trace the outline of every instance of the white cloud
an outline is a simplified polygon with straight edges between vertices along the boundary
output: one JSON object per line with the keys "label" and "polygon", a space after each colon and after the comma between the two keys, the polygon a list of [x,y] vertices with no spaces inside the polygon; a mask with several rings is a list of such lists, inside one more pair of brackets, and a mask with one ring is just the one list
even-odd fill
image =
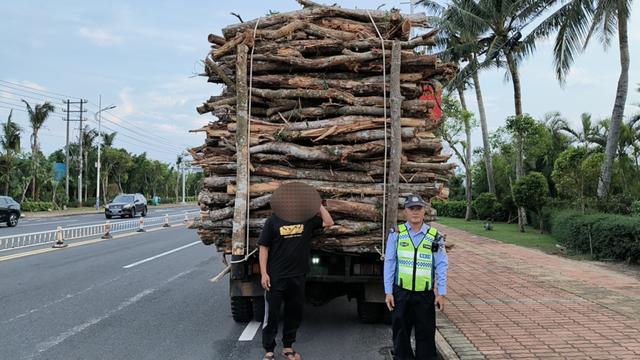
{"label": "white cloud", "polygon": [[133,114],[135,111],[134,103],[132,99],[130,94],[133,89],[129,87],[125,87],[118,93],[118,97],[120,100],[116,108],[111,111],[117,115],[120,119],[116,118],[112,120],[115,122],[118,123],[122,122],[120,120],[129,115]]}
{"label": "white cloud", "polygon": [[79,35],[82,37],[99,46],[110,46],[119,44],[122,42],[122,38],[106,30],[102,29],[93,29],[85,27],[81,27],[79,30]]}

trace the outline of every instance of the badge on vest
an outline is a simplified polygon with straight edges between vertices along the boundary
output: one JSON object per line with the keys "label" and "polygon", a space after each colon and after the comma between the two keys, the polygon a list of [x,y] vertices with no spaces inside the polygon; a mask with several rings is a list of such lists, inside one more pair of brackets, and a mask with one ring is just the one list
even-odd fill
{"label": "badge on vest", "polygon": [[402,241],[404,242],[400,242],[400,245],[403,246],[408,246],[409,244],[410,243],[406,242]]}

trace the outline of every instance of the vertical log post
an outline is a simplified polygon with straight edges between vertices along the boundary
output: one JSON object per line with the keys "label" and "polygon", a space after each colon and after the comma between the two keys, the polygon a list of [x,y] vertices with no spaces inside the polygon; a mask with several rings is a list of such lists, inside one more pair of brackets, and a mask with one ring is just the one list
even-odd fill
{"label": "vertical log post", "polygon": [[246,254],[247,249],[245,249],[246,235],[247,200],[248,184],[248,165],[247,158],[249,150],[249,139],[247,138],[248,122],[248,99],[247,76],[247,58],[248,48],[244,43],[237,46],[236,75],[236,107],[237,111],[236,120],[237,124],[236,139],[236,145],[237,167],[236,178],[237,190],[235,198],[234,212],[232,234],[232,256],[242,256]]}
{"label": "vertical log post", "polygon": [[390,149],[390,162],[387,183],[386,217],[385,230],[385,234],[388,233],[389,229],[396,225],[398,213],[399,183],[400,165],[402,153],[401,128],[401,109],[402,99],[400,87],[400,79],[401,51],[400,41],[393,41],[392,52],[390,82],[390,108],[391,126]]}

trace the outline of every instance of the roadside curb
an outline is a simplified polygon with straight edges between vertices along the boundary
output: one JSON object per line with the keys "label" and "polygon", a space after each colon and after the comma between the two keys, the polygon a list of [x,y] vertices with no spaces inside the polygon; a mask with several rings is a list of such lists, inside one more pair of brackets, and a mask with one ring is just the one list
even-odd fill
{"label": "roadside curb", "polygon": [[448,318],[444,313],[439,311],[436,316],[437,320],[436,345],[439,353],[444,360],[478,360],[486,358],[473,344]]}
{"label": "roadside curb", "polygon": [[[23,212],[20,219],[34,219],[43,218],[60,217],[64,217],[86,215],[90,215],[103,214],[103,211],[91,210],[86,211],[70,212],[71,213],[59,212],[39,212],[35,214],[27,212]],[[189,203],[185,204],[169,204],[156,206],[152,206],[148,209],[168,209],[181,207],[188,206],[197,206],[197,203]]]}

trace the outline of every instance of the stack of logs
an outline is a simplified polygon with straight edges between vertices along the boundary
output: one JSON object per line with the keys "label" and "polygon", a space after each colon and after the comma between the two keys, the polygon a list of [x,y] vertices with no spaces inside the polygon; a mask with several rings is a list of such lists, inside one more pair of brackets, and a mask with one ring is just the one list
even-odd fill
{"label": "stack of logs", "polygon": [[[424,89],[436,89],[454,75],[456,67],[417,50],[435,43],[435,30],[410,39],[411,27],[428,27],[425,14],[403,15],[397,11],[353,10],[321,5],[305,0],[297,0],[304,6],[302,10],[273,15],[223,28],[223,36],[208,35],[212,49],[205,61],[205,74],[210,82],[225,85],[221,95],[214,96],[197,108],[199,114],[211,113],[218,119],[196,131],[206,132],[206,144],[191,150],[194,162],[205,171],[204,187],[199,196],[201,215],[193,224],[205,244],[215,244],[219,251],[243,255],[245,250],[232,248],[232,236],[236,236],[238,224],[249,217],[250,251],[253,247],[265,220],[270,214],[269,195],[284,182],[299,181],[312,185],[319,191],[337,224],[316,238],[312,248],[328,251],[368,253],[380,250],[383,227],[403,219],[402,211],[396,211],[408,193],[417,193],[428,199],[435,197],[447,199],[446,180],[456,166],[446,162],[450,157],[441,154],[442,144],[433,131],[441,125],[434,108],[439,106],[438,100],[425,100]],[[386,192],[388,214],[387,224],[383,224],[383,196]],[[242,185],[249,171],[249,187]],[[428,208],[428,218],[436,213]]]}

